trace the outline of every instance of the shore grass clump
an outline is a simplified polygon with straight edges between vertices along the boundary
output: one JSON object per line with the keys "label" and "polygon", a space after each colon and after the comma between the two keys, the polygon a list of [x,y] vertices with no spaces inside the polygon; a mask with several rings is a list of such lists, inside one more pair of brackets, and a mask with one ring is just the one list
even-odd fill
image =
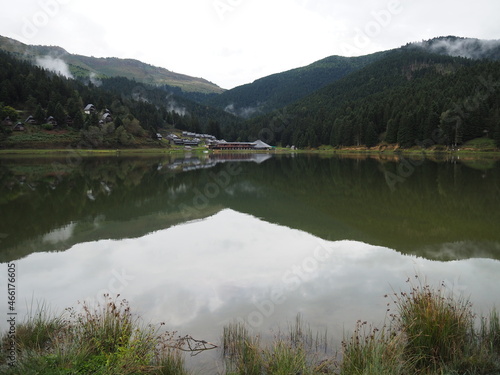
{"label": "shore grass clump", "polygon": [[478,320],[472,309],[472,303],[462,295],[458,295],[447,289],[443,282],[438,289],[419,282],[416,286],[410,284],[410,292],[392,293],[392,301],[387,304],[387,323],[380,330],[371,326],[366,322],[358,321],[354,332],[342,342],[342,357],[338,366],[340,375],[381,374],[394,375],[419,374],[426,375],[453,374],[482,375],[500,373],[500,320],[496,309],[492,310],[489,316]]}
{"label": "shore grass clump", "polygon": [[223,356],[226,367],[226,373],[232,375],[260,375],[273,374],[280,375],[297,374],[310,375],[332,373],[333,360],[320,358],[317,352],[319,348],[326,350],[326,337],[318,334],[315,339],[310,329],[305,327],[299,314],[293,324],[289,325],[288,330],[284,331],[278,330],[271,342],[263,344],[259,335],[251,335],[243,323],[232,323],[224,327],[224,331],[222,339]]}
{"label": "shore grass clump", "polygon": [[500,317],[498,312],[495,307],[490,313],[488,317],[483,317],[481,321],[481,325],[480,329],[479,338],[482,346],[486,348],[489,351],[500,355]]}
{"label": "shore grass clump", "polygon": [[16,341],[17,356],[15,366],[7,367],[4,358],[0,364],[0,374],[98,374],[102,375],[153,374],[183,375],[188,373],[185,367],[182,351],[187,338],[180,339],[175,337],[175,332],[162,332],[159,326],[141,323],[138,318],[133,318],[127,300],[113,299],[106,294],[104,302],[94,306],[84,303],[80,309],[67,309],[65,315],[51,317],[44,305],[19,326]]}
{"label": "shore grass clump", "polygon": [[353,334],[346,338],[342,342],[342,358],[339,366],[341,375],[360,374],[366,375],[375,374],[386,375],[399,374],[403,374],[412,367],[410,362],[405,359],[404,352],[403,338],[401,334],[397,334],[386,328],[385,326],[381,329],[371,326],[365,321],[358,320]]}
{"label": "shore grass clump", "polygon": [[55,314],[53,314],[45,303],[39,303],[35,309],[32,304],[30,308],[30,313],[25,321],[17,326],[16,331],[16,343],[20,349],[25,351],[30,350],[36,351],[43,350],[49,350],[53,348],[55,343],[54,340],[57,337],[58,333],[64,330],[66,326],[65,320]]}
{"label": "shore grass clump", "polygon": [[397,321],[397,327],[406,337],[405,354],[413,359],[417,368],[422,369],[437,369],[460,360],[468,351],[471,347],[474,335],[474,324],[475,318],[470,301],[462,296],[447,294],[443,283],[442,289],[434,289],[428,285],[412,286],[410,293],[404,292],[396,294],[395,303],[398,312]]}
{"label": "shore grass clump", "polygon": [[263,367],[263,361],[262,352],[260,348],[260,340],[259,336],[251,336],[248,329],[243,323],[235,322],[223,327],[222,347],[223,351],[222,354],[229,374],[237,374],[260,375]]}

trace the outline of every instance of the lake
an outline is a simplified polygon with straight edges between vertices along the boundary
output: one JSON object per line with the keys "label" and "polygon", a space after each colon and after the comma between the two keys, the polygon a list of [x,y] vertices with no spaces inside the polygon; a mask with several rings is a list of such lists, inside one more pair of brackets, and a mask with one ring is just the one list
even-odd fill
{"label": "lake", "polygon": [[[299,313],[314,331],[327,331],[335,348],[345,332],[352,331],[358,318],[381,325],[386,315],[386,294],[408,289],[408,282],[444,285],[452,295],[470,297],[476,312],[485,313],[500,302],[500,165],[497,160],[445,156],[429,159],[392,156],[326,156],[311,154],[196,154],[179,156],[122,157],[0,158],[0,239],[2,270],[0,289],[6,291],[8,263],[15,262],[18,320],[31,306],[43,302],[59,313],[84,301],[90,303],[101,300],[105,292],[128,300],[133,311],[149,322],[165,322],[167,328],[218,344],[224,324],[241,320],[257,332],[274,332],[287,327]],[[217,358],[204,353],[195,360],[209,372],[217,370]],[[7,299],[3,298],[1,310],[6,317]],[[1,320],[0,327],[6,330],[6,319]]]}

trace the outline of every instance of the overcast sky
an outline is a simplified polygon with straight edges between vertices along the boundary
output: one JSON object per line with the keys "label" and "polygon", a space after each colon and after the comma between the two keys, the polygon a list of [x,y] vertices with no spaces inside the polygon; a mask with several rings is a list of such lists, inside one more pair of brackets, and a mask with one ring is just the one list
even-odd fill
{"label": "overcast sky", "polygon": [[500,39],[500,0],[236,0],[143,0],[139,1],[69,0],[0,0],[0,34],[28,44],[57,45],[71,53],[101,57],[133,58],[180,73],[207,79],[226,89],[250,82],[260,77],[305,65],[331,55],[355,56],[397,47],[410,42],[446,35],[464,36],[485,39]]}

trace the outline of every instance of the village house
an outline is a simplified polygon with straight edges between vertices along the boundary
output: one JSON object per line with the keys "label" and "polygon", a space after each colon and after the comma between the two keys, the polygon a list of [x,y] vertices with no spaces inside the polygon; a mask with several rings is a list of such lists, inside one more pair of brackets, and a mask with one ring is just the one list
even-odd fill
{"label": "village house", "polygon": [[49,116],[46,120],[46,123],[54,126],[54,127],[58,125],[57,121],[56,120],[53,116]]}
{"label": "village house", "polygon": [[14,126],[13,125],[13,123],[9,116],[8,116],[2,121],[2,125],[8,127]]}
{"label": "village house", "polygon": [[19,122],[11,129],[14,131],[24,131],[25,129],[24,124],[20,122]]}
{"label": "village house", "polygon": [[85,114],[90,115],[92,113],[96,112],[96,109],[94,105],[92,104],[88,104],[84,109]]}
{"label": "village house", "polygon": [[101,120],[104,123],[108,123],[113,121],[113,119],[110,112],[105,112],[102,117]]}
{"label": "village house", "polygon": [[25,121],[26,124],[35,125],[37,124],[37,122],[33,116],[31,114]]}
{"label": "village house", "polygon": [[222,140],[209,145],[209,148],[215,150],[271,150],[273,147],[260,140],[253,142],[227,142]]}

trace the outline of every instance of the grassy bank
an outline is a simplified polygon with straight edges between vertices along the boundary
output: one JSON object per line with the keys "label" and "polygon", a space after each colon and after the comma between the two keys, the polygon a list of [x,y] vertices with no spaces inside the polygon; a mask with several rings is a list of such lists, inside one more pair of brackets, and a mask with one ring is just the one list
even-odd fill
{"label": "grassy bank", "polygon": [[201,153],[207,149],[203,148],[198,148],[190,150],[189,151],[182,148],[173,147],[171,148],[150,148],[128,149],[56,149],[9,149],[0,150],[0,156],[5,158],[12,157],[57,157],[76,156],[80,157],[105,156],[143,156],[179,154],[192,153]]}
{"label": "grassy bank", "polygon": [[104,304],[93,307],[83,305],[81,311],[68,310],[64,316],[58,316],[50,313],[45,306],[38,306],[29,318],[16,328],[15,347],[16,353],[14,357],[7,334],[2,339],[2,357],[0,363],[1,374],[45,375],[96,374],[108,375],[139,374],[187,374],[181,353],[183,340],[175,339],[173,334],[160,332],[159,327],[144,324],[133,318],[126,301],[118,301],[107,298]]}
{"label": "grassy bank", "polygon": [[[205,146],[195,147],[187,150],[182,146],[171,145],[167,140],[158,141],[147,138],[138,138],[132,145],[126,146],[113,143],[89,148],[89,142],[81,142],[81,133],[74,131],[45,131],[37,128],[25,133],[17,133],[0,143],[0,156],[11,155],[49,155],[69,153],[77,153],[82,156],[90,156],[124,154],[136,155],[143,154],[167,154],[171,153],[202,152],[207,150]],[[267,152],[276,153],[311,153],[334,154],[387,155],[403,155],[432,157],[437,155],[482,156],[500,157],[500,150],[493,139],[482,137],[467,142],[456,148],[451,148],[441,145],[434,145],[424,148],[417,146],[405,149],[396,144],[382,144],[372,147],[361,146],[337,147],[326,145],[317,148],[303,149],[294,149],[283,147],[276,147]],[[238,151],[232,150],[230,151],[215,151],[219,153],[246,153],[255,151],[244,150]]]}
{"label": "grassy bank", "polygon": [[[271,342],[263,342],[258,334],[252,335],[244,324],[236,323],[225,326],[222,334],[220,350],[225,375],[297,374],[310,375],[330,374],[351,375],[414,375],[455,374],[480,375],[500,373],[500,316],[494,308],[486,317],[476,317],[468,299],[454,295],[442,285],[437,289],[421,283],[417,276],[415,285],[410,284],[407,292],[394,292],[385,296],[388,301],[386,325],[377,328],[359,320],[351,333],[346,333],[338,352],[331,354],[327,334],[313,334],[300,317],[285,331],[278,331]],[[55,316],[42,305],[22,324],[17,327],[15,367],[7,367],[10,342],[5,334],[2,340],[3,347],[0,370],[6,374],[188,374],[181,352],[188,338],[175,338],[173,334],[160,331],[160,327],[145,325],[134,319],[126,302],[108,299],[105,304],[92,309],[85,304],[80,311],[68,310],[65,316]],[[204,341],[194,342],[200,351],[211,349]],[[193,343],[186,345],[193,350]]]}

